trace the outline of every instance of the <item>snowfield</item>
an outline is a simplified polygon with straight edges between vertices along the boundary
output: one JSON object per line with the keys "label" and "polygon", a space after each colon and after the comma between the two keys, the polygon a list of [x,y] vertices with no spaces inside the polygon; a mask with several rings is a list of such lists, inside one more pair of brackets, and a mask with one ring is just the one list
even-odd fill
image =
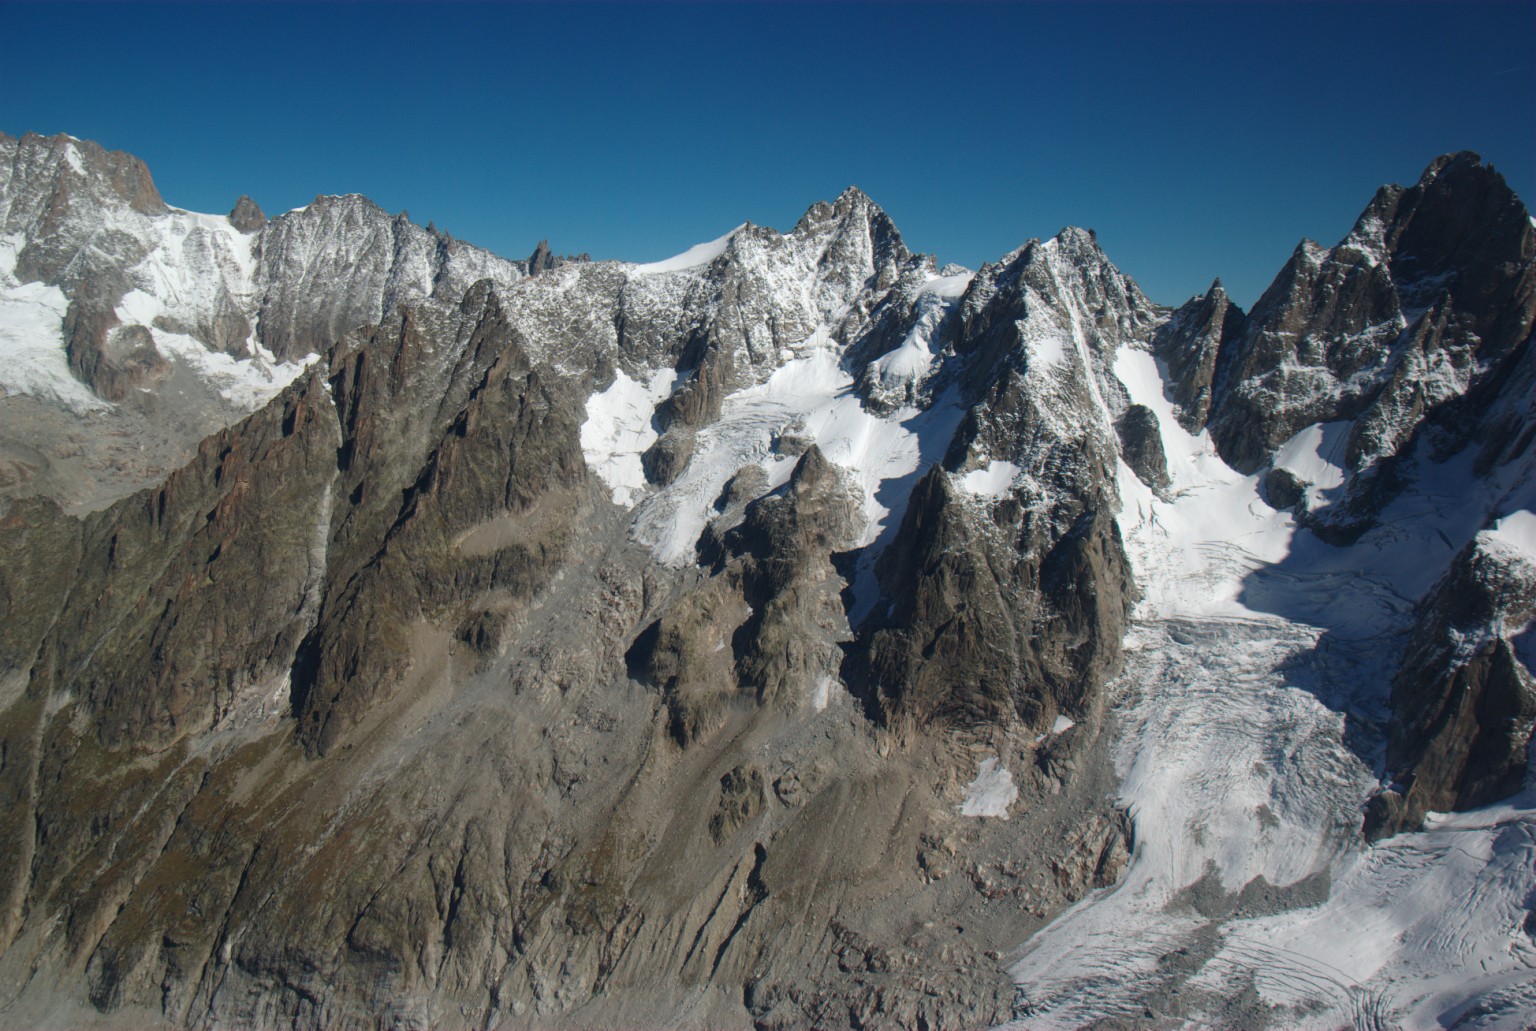
{"label": "snowfield", "polygon": [[669,395],[677,375],[672,369],[656,373],[645,384],[632,379],[622,370],[617,370],[613,383],[605,390],[593,393],[586,404],[587,417],[580,430],[580,441],[588,465],[610,489],[615,503],[629,508],[644,495],[646,480],[640,456],[659,438],[653,424],[656,406]]}
{"label": "snowfield", "polygon": [[693,458],[677,481],[645,501],[637,513],[634,537],[652,547],[659,560],[674,565],[694,561],[694,548],[726,483],[744,466],[758,465],[768,473],[769,490],[786,484],[799,458],[775,450],[775,442],[787,433],[815,443],[830,462],[842,468],[863,491],[866,526],[859,545],[873,542],[884,526],[889,509],[877,496],[885,481],[917,471],[920,449],[914,433],[902,424],[916,413],[903,410],[883,419],[867,412],[854,390],[854,380],[840,364],[841,347],[819,333],[796,347],[797,354],[762,383],[737,391],[725,399],[719,420],[698,430]]}
{"label": "snowfield", "polygon": [[631,265],[631,272],[644,275],[658,274],[689,269],[708,264],[725,253],[731,240],[740,229],[744,228],[744,224],[714,240],[692,246],[683,252],[670,258],[656,262]]}
{"label": "snowfield", "polygon": [[111,407],[74,376],[69,367],[63,336],[63,321],[69,304],[60,288],[39,283],[20,284],[14,275],[20,242],[14,237],[0,239],[0,395],[24,394],[59,403],[77,415]]}
{"label": "snowfield", "polygon": [[[1424,830],[1365,845],[1360,830],[1363,805],[1381,777],[1380,726],[1411,609],[1467,541],[1536,555],[1536,519],[1521,469],[1477,481],[1467,454],[1439,464],[1419,455],[1417,484],[1384,511],[1380,525],[1347,550],[1330,547],[1260,500],[1256,477],[1239,476],[1219,461],[1207,436],[1192,437],[1175,422],[1155,359],[1143,350],[1123,349],[1114,370],[1132,398],[1157,413],[1174,483],[1163,500],[1121,465],[1122,533],[1145,595],[1127,643],[1125,671],[1112,689],[1120,729],[1115,754],[1123,800],[1136,822],[1136,852],[1123,883],[1089,896],[1027,942],[1011,967],[1019,992],[1013,1028],[1073,1028],[1106,1018],[1179,1025],[1388,1028],[1528,1028],[1536,1024],[1536,947],[1531,928],[1536,888],[1536,786],[1529,774],[1523,794],[1480,811],[1432,816]],[[1316,506],[1345,481],[1338,456],[1349,427],[1342,423],[1308,427],[1281,448],[1276,462],[1311,483]]]}

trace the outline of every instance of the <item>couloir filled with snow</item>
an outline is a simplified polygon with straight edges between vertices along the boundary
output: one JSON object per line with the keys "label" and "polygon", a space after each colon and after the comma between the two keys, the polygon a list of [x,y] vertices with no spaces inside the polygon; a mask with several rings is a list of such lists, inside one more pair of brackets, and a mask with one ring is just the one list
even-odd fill
{"label": "couloir filled with snow", "polygon": [[[1136,830],[1134,859],[1122,883],[1086,898],[1023,946],[1012,969],[1019,988],[1016,1027],[1033,1029],[1075,1027],[1104,1018],[1238,1027],[1279,1006],[1270,1019],[1286,1027],[1523,1028],[1536,1021],[1536,944],[1527,925],[1536,881],[1536,788],[1482,811],[1432,816],[1424,829],[1366,845],[1360,833],[1362,806],[1381,776],[1379,722],[1414,603],[1468,540],[1536,554],[1529,469],[1475,479],[1468,454],[1439,463],[1417,455],[1417,483],[1384,511],[1379,525],[1350,548],[1330,547],[1261,500],[1256,477],[1242,477],[1220,462],[1207,436],[1191,437],[1175,420],[1153,355],[1131,347],[1119,353],[1114,370],[1132,398],[1158,415],[1173,485],[1159,498],[1121,464],[1122,531],[1144,595],[1127,646],[1125,671],[1117,683],[1117,769]],[[1311,483],[1313,509],[1345,481],[1338,457],[1348,424],[1308,426],[1282,448],[1274,461]]]}

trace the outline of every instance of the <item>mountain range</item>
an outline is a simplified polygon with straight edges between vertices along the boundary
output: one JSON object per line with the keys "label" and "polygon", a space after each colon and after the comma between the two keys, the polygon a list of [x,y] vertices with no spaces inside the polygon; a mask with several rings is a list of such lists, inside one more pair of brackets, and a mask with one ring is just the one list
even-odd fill
{"label": "mountain range", "polygon": [[222,217],[167,206],[142,161],[79,139],[0,136],[0,1023],[7,1026],[576,1027],[1529,1027],[1536,1018],[1536,629],[1536,223],[1499,174],[1470,152],[1437,157],[1412,187],[1383,186],[1337,246],[1302,242],[1251,311],[1213,287],[1174,310],[1152,303],[1081,228],[1030,242],[973,272],[909,250],[892,220],[858,188],[812,206],[788,233],[748,223],[667,261],[640,265],[553,254],[507,260],[348,195],[269,217],[244,196]]}

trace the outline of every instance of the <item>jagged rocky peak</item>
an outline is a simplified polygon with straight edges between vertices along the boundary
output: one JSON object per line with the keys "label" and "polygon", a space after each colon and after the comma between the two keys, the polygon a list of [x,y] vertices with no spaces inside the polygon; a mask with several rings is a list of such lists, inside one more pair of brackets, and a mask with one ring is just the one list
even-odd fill
{"label": "jagged rocky peak", "polygon": [[1399,201],[1388,237],[1392,267],[1406,310],[1423,309],[1448,294],[1457,312],[1471,319],[1470,331],[1479,337],[1478,358],[1498,360],[1527,338],[1536,314],[1536,300],[1531,263],[1536,253],[1536,232],[1527,209],[1499,173],[1470,151],[1439,158]]}
{"label": "jagged rocky peak", "polygon": [[486,277],[504,289],[524,276],[521,266],[415,225],[404,212],[392,216],[366,197],[355,195],[320,196],[305,207],[273,219],[261,233],[256,246],[256,279],[265,287],[256,321],[261,344],[280,359],[299,359],[310,353],[321,353],[344,334],[360,327],[379,324],[389,312],[400,306],[431,301],[447,309],[457,305],[471,284]]}
{"label": "jagged rocky peak", "polygon": [[[1157,310],[1105,257],[1091,231],[1068,228],[1047,242],[1031,241],[1000,261],[984,266],[958,293],[955,318],[937,324],[943,336],[933,349],[953,349],[964,410],[940,463],[919,478],[893,537],[876,562],[876,571],[887,605],[875,607],[850,651],[849,680],[871,711],[886,721],[969,728],[990,725],[1041,729],[1063,712],[1086,718],[1106,677],[1115,669],[1133,584],[1115,523],[1116,416],[1129,408],[1112,370],[1119,347],[1146,339],[1159,317]],[[1130,412],[1123,433],[1137,445],[1136,460],[1150,479],[1165,460],[1144,412]],[[1094,582],[1091,598],[1072,585]]]}
{"label": "jagged rocky peak", "polygon": [[528,260],[529,275],[537,275],[542,272],[550,271],[556,267],[556,258],[550,250],[546,239],[541,239]]}
{"label": "jagged rocky peak", "polygon": [[1081,377],[1077,388],[1068,389],[1094,421],[1103,422],[1096,409],[1107,406],[1109,417],[1116,415],[1126,403],[1111,371],[1117,350],[1125,342],[1148,339],[1163,316],[1137,286],[1108,260],[1091,231],[1069,227],[1048,241],[1031,240],[997,262],[982,266],[959,303],[956,351],[971,357],[962,381],[970,397],[998,390],[998,370],[1006,365],[1021,373],[1032,368],[1040,375],[1028,377],[1032,389],[1057,389],[1053,369],[1073,370]]}
{"label": "jagged rocky peak", "polygon": [[[1352,448],[1351,468],[1359,470],[1397,453],[1419,415],[1467,391],[1475,368],[1498,362],[1529,336],[1536,307],[1532,262],[1536,242],[1527,211],[1499,174],[1470,152],[1437,158],[1413,188],[1383,187],[1343,241],[1330,250],[1304,241],[1248,316],[1240,334],[1222,346],[1214,378],[1209,423],[1222,456],[1239,471],[1256,472],[1276,449],[1307,424],[1366,416],[1375,423],[1371,440]],[[1397,416],[1405,411],[1415,415],[1406,425]]]}
{"label": "jagged rocky peak", "polygon": [[17,139],[0,132],[0,157],[8,166],[5,176],[7,195],[5,232],[16,231],[22,224],[16,219],[35,215],[41,208],[92,199],[99,203],[119,203],[145,215],[163,214],[167,209],[143,160],[121,151],[109,151],[94,142],[63,135],[47,137],[27,132]]}
{"label": "jagged rocky peak", "polygon": [[1212,401],[1212,387],[1217,361],[1223,344],[1241,335],[1245,319],[1242,309],[1230,301],[1218,277],[1204,295],[1192,298],[1174,312],[1165,324],[1158,328],[1153,343],[1154,353],[1163,362],[1168,374],[1168,391],[1181,425],[1192,433],[1199,433],[1206,421]]}
{"label": "jagged rocky peak", "polygon": [[584,263],[591,261],[590,256],[586,251],[575,255],[556,256],[551,250],[547,240],[540,240],[532,254],[527,261],[528,273],[530,277],[551,271],[565,264]]}
{"label": "jagged rocky peak", "polygon": [[229,223],[243,233],[255,233],[266,225],[267,217],[260,207],[248,195],[241,195],[228,216]]}
{"label": "jagged rocky peak", "polygon": [[658,424],[667,434],[654,445],[646,464],[654,482],[665,485],[685,466],[691,452],[690,430],[719,416],[721,400],[737,390],[763,381],[800,352],[850,343],[864,333],[874,310],[903,275],[916,276],[923,260],[907,251],[890,219],[859,191],[850,188],[835,201],[814,204],[790,234],[746,223],[727,234],[660,263],[619,267],[623,280],[617,303],[618,348],[635,369],[677,369],[672,395],[657,410]]}
{"label": "jagged rocky peak", "polygon": [[[866,284],[874,290],[886,290],[896,281],[902,268],[912,256],[893,221],[875,202],[856,186],[848,186],[831,205],[823,201],[811,206],[796,225],[793,236],[821,241],[822,252],[818,264],[823,280],[849,292]],[[855,279],[861,271],[864,277]]]}

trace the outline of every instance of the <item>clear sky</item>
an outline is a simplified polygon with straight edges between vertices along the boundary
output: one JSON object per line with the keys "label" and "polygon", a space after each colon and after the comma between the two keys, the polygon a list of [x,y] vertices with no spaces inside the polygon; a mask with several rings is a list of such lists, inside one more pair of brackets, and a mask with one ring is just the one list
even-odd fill
{"label": "clear sky", "polygon": [[663,258],[747,220],[788,230],[808,205],[857,183],[890,213],[912,248],[973,267],[1070,223],[1095,228],[1108,255],[1156,301],[1177,304],[1219,275],[1241,304],[1255,301],[1302,236],[1336,243],[1382,182],[1412,182],[1436,154],[1474,148],[1501,170],[1528,204],[1536,193],[1536,2],[1507,3],[649,4],[107,4],[0,3],[0,131],[66,132],[144,157],[169,204],[222,213],[244,192],[274,214],[326,193],[356,192],[509,257],[525,257],[544,236],[556,251],[641,261]]}

